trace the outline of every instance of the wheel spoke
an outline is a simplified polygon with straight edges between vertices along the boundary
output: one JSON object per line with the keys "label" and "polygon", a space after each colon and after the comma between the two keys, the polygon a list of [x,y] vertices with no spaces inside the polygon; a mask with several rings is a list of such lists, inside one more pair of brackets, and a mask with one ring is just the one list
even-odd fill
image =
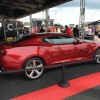
{"label": "wheel spoke", "polygon": [[37,70],[34,71],[36,72],[38,76],[41,75],[41,74],[42,73]]}
{"label": "wheel spoke", "polygon": [[35,67],[43,67],[43,64],[39,64],[41,65],[39,65]]}
{"label": "wheel spoke", "polygon": [[100,50],[98,52],[100,55]]}
{"label": "wheel spoke", "polygon": [[31,66],[27,66],[26,69],[31,69],[32,67]]}
{"label": "wheel spoke", "polygon": [[100,49],[97,53],[97,55],[100,55]]}
{"label": "wheel spoke", "polygon": [[33,67],[33,65],[29,63],[26,67],[26,69],[31,71]]}
{"label": "wheel spoke", "polygon": [[97,60],[98,63],[100,60],[98,59]]}
{"label": "wheel spoke", "polygon": [[32,77],[33,77],[34,71],[35,70],[32,70],[29,76]]}
{"label": "wheel spoke", "polygon": [[33,66],[36,66],[36,60],[33,60]]}
{"label": "wheel spoke", "polygon": [[96,58],[100,58],[100,55],[96,55]]}

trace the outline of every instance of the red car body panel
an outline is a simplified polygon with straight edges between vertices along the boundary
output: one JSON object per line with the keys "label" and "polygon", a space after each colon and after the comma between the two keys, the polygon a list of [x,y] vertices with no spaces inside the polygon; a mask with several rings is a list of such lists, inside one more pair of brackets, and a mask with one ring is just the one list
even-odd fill
{"label": "red car body panel", "polygon": [[10,45],[10,46],[5,45],[3,46],[5,51],[6,51],[6,54],[0,58],[0,63],[2,67],[6,70],[19,70],[21,69],[23,65],[26,60],[32,57],[38,57],[42,59],[43,59],[46,64],[46,65],[50,65],[63,62],[70,62],[80,60],[85,60],[92,59],[95,52],[97,48],[100,48],[100,44],[93,42],[84,42],[77,44],[65,44],[61,45],[49,44],[41,41],[42,38],[52,36],[57,36],[61,35],[62,36],[67,36],[64,34],[46,34],[42,35],[38,35],[33,38],[26,40],[25,41]]}
{"label": "red car body panel", "polygon": [[1,61],[2,63],[3,68],[6,70],[8,70],[9,67],[9,70],[14,69],[12,70],[16,69],[20,69],[25,61],[31,57],[35,57],[34,56],[42,58],[46,63],[47,65],[53,62],[53,59],[51,59],[52,57],[51,52],[52,54],[52,49],[50,47],[48,48],[41,46],[26,46],[22,47],[18,47],[7,49],[6,50],[7,53],[6,56],[3,57]]}

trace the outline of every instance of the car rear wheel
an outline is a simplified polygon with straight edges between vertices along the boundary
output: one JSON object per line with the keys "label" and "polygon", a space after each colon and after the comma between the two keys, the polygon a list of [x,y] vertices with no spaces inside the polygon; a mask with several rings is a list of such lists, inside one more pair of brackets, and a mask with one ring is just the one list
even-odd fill
{"label": "car rear wheel", "polygon": [[100,64],[100,49],[98,49],[95,54],[94,57],[94,59],[95,63],[96,63]]}
{"label": "car rear wheel", "polygon": [[[24,64],[22,68],[25,69],[27,69],[21,73],[23,74],[23,75],[29,79],[34,79],[39,78],[42,74],[44,70],[42,67],[45,65],[42,59],[35,57],[33,58],[31,58],[27,60]],[[33,68],[39,68],[37,69],[31,69]]]}

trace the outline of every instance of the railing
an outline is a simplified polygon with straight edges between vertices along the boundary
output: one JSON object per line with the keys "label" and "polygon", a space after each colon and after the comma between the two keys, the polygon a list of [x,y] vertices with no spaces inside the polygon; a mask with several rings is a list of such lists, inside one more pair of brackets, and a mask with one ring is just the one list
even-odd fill
{"label": "railing", "polygon": [[62,87],[67,87],[71,84],[68,82],[67,83],[65,76],[66,78],[65,73],[65,68],[66,66],[75,64],[80,63],[90,62],[96,59],[91,59],[89,60],[82,61],[70,62],[65,62],[53,65],[52,65],[41,67],[36,68],[38,67],[35,68],[31,68],[18,70],[2,71],[0,71],[0,75],[3,74],[7,74],[11,73],[22,72],[28,70],[39,69],[44,68],[42,69],[46,68],[50,68],[61,67],[62,65],[62,71],[61,76],[62,74],[62,80],[57,84]]}

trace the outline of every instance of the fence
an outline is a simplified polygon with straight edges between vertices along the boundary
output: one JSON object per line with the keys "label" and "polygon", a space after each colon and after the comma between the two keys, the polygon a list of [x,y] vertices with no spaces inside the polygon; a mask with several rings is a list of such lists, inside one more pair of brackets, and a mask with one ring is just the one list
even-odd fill
{"label": "fence", "polygon": [[[53,65],[46,66],[37,68],[31,68],[25,69],[21,69],[20,72],[21,72],[28,70],[38,69],[43,68],[44,69],[45,68],[49,68],[62,67],[62,71],[61,76],[62,74],[62,80],[57,84],[62,87],[66,87],[70,85],[70,83],[66,81],[66,80],[65,76],[66,78],[65,73],[65,66],[71,65],[79,63],[91,62],[92,61],[96,59],[91,59],[89,60],[82,61],[70,62],[65,62]],[[6,74],[19,72],[19,71],[20,70],[12,70],[8,71],[0,71],[0,76],[2,74]]]}

